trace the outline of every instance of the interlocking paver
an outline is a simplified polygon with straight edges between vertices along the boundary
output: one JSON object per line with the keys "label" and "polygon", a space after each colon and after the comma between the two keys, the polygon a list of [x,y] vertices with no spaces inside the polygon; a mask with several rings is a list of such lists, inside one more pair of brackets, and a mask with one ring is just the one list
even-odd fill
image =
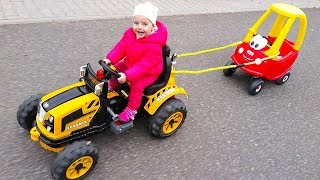
{"label": "interlocking paver", "polygon": [[[146,1],[142,0],[61,0],[0,0],[0,24],[15,23],[37,22],[46,21],[57,21],[67,19],[67,20],[96,19],[116,18],[123,17],[131,17],[135,5]],[[234,12],[264,10],[268,8],[273,3],[279,2],[278,0],[226,0],[222,1],[216,0],[166,0],[148,0],[160,8],[159,16],[165,15],[200,14],[209,13]],[[291,4],[303,8],[320,8],[320,0],[282,0],[281,2]]]}

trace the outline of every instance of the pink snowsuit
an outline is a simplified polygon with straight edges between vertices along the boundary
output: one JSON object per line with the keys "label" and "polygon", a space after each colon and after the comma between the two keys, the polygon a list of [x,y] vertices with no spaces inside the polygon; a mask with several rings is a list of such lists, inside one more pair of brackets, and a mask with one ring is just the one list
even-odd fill
{"label": "pink snowsuit", "polygon": [[[128,98],[128,103],[127,107],[135,111],[139,108],[141,103],[143,91],[145,88],[155,82],[163,69],[162,46],[165,46],[166,44],[168,33],[166,28],[164,24],[158,21],[156,24],[158,29],[153,33],[146,37],[140,39],[136,39],[136,35],[131,27],[127,30],[126,30],[122,38],[109,53],[106,58],[110,60],[112,64],[114,64],[116,68],[119,72],[123,72],[126,76],[127,80],[130,84],[130,92]],[[116,78],[109,81],[111,87],[117,87],[119,84]]]}

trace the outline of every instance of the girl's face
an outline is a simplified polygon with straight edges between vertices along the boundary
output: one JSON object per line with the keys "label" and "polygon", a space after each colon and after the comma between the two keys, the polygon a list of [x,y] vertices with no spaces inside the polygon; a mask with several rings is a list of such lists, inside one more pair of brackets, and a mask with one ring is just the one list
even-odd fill
{"label": "girl's face", "polygon": [[149,35],[154,32],[154,27],[150,20],[144,16],[138,15],[137,15],[133,17],[133,30],[136,35],[137,39],[143,38],[148,36]]}

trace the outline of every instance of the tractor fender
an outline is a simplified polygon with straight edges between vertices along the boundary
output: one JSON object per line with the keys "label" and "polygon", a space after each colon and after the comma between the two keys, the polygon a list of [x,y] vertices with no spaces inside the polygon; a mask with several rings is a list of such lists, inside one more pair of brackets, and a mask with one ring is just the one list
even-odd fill
{"label": "tractor fender", "polygon": [[145,105],[144,108],[150,115],[153,115],[162,104],[167,100],[172,97],[173,97],[178,94],[182,94],[186,96],[188,98],[186,91],[181,87],[173,86],[170,87],[166,86],[158,91],[154,94],[147,97],[149,99]]}

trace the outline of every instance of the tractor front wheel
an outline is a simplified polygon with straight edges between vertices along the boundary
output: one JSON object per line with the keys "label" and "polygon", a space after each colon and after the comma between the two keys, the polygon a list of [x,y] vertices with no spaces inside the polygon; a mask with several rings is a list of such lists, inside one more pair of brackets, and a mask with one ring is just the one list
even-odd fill
{"label": "tractor front wheel", "polygon": [[20,126],[25,129],[30,131],[35,124],[37,112],[37,108],[39,104],[40,100],[43,95],[44,94],[39,94],[32,96],[26,100],[19,106],[17,113],[17,119]]}
{"label": "tractor front wheel", "polygon": [[152,136],[159,138],[164,138],[170,136],[176,132],[181,126],[183,124],[186,117],[187,113],[186,107],[182,101],[178,99],[170,99],[163,103],[154,115],[150,117],[149,122],[149,130]]}
{"label": "tractor front wheel", "polygon": [[58,180],[63,179],[71,180],[76,179],[81,179],[90,173],[93,169],[96,164],[97,164],[99,156],[98,155],[98,151],[93,145],[88,142],[84,141],[79,141],[77,142],[72,143],[74,144],[69,145],[61,152],[58,155],[54,161],[51,168],[51,173],[53,178]]}

